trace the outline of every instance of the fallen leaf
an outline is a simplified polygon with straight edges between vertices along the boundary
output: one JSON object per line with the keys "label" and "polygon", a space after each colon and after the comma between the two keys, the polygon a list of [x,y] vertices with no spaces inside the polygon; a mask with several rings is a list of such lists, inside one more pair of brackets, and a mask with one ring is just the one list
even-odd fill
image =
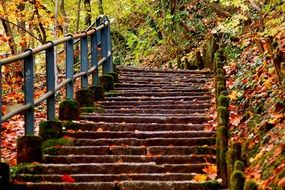
{"label": "fallen leaf", "polygon": [[65,174],[61,177],[61,181],[64,182],[70,183],[74,183],[75,181],[73,177],[67,174]]}

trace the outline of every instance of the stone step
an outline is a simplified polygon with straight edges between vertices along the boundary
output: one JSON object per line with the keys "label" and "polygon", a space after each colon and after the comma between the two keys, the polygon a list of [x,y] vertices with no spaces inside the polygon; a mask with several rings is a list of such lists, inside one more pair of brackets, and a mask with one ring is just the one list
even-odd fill
{"label": "stone step", "polygon": [[119,97],[121,96],[115,97],[107,97],[105,98],[105,102],[110,101],[117,101],[115,102],[122,101],[142,101],[149,102],[160,101],[158,102],[165,101],[169,101],[167,100],[176,101],[182,101],[199,100],[209,100],[213,97],[209,95],[204,95],[202,96],[165,96],[161,97],[153,96],[147,97],[149,96],[143,96],[125,97]]}
{"label": "stone step", "polygon": [[[134,163],[143,163],[152,162],[158,164],[173,164],[178,163],[182,164],[193,163],[205,163],[205,162],[213,164],[216,162],[215,156],[213,155],[156,155],[151,155],[150,152],[146,156],[140,155],[44,155],[44,162],[47,163],[60,163],[64,164],[73,163],[116,163],[121,162],[125,163],[129,162]],[[113,151],[114,149],[110,150]]]}
{"label": "stone step", "polygon": [[190,101],[180,100],[174,101],[176,100],[172,100],[152,101],[141,101],[137,100],[139,101],[101,101],[97,102],[97,105],[102,106],[109,109],[125,107],[132,107],[136,106],[138,108],[142,108],[146,109],[150,108],[150,109],[154,108],[161,109],[188,109],[203,109],[211,107],[212,105],[210,100],[196,100]]}
{"label": "stone step", "polygon": [[[137,88],[152,88],[154,87],[164,89],[172,89],[181,88],[185,87],[185,84],[168,84],[170,83],[164,84],[148,84],[130,83],[115,83],[115,89],[120,90],[117,88],[130,88],[128,89]],[[205,84],[201,84],[195,83],[197,84],[190,83],[186,85],[189,88],[197,89],[202,88],[202,89],[205,88]]]}
{"label": "stone step", "polygon": [[76,138],[87,138],[91,139],[106,138],[135,138],[139,139],[156,138],[183,138],[204,137],[213,137],[215,136],[215,132],[203,131],[140,131],[136,130],[138,131],[125,131],[121,132],[115,131],[102,131],[98,132],[94,131],[81,131],[67,132],[63,134],[65,135]]}
{"label": "stone step", "polygon": [[[211,81],[211,78],[197,78],[179,79],[173,78],[168,79],[152,78],[148,78],[140,79],[132,77],[122,78],[123,77],[119,78],[119,82],[122,83],[126,83],[143,84],[148,84],[165,85],[170,85],[168,84],[178,85],[182,84],[186,86],[190,84],[203,84],[207,82]],[[132,78],[132,80],[129,80],[129,78]]]}
{"label": "stone step", "polygon": [[117,70],[117,72],[122,73],[132,72],[139,73],[147,72],[148,73],[163,73],[170,74],[168,73],[181,74],[195,74],[200,73],[207,74],[211,74],[212,72],[208,70],[188,70],[174,69],[170,69],[152,68],[144,68],[126,67],[121,67],[119,66]]}
{"label": "stone step", "polygon": [[140,145],[142,146],[123,145],[109,144],[111,145],[93,146],[57,146],[45,149],[43,154],[50,155],[65,155],[69,156],[76,155],[88,155],[92,156],[99,155],[111,155],[115,156],[134,155],[139,155],[143,156],[142,158],[143,160],[144,156],[151,157],[157,155],[161,156],[170,155],[181,155],[185,156],[196,155],[215,155],[216,151],[213,147],[205,146],[201,147],[197,145],[189,146],[174,146],[176,145],[168,146],[159,146],[155,145],[151,146]]}
{"label": "stone step", "polygon": [[70,123],[66,124],[66,129],[69,130],[93,131],[103,130],[104,131],[137,131],[135,130],[144,131],[176,131],[197,130],[203,130],[209,125],[207,124],[190,124],[192,123],[186,124],[160,124],[148,123],[147,125],[143,123],[119,123],[113,122],[115,123],[99,122],[94,122],[90,123],[88,120],[89,123],[84,123],[85,121],[81,121],[81,123]]}
{"label": "stone step", "polygon": [[[166,172],[173,173],[202,173],[204,168],[211,165],[207,163],[185,164],[164,164],[158,165],[154,163],[74,163],[72,164],[38,164],[34,170],[43,174],[109,174],[132,173],[168,173]],[[23,170],[23,174],[24,173],[29,171]]]}
{"label": "stone step", "polygon": [[81,146],[108,146],[116,145],[141,146],[158,146],[156,145],[163,146],[195,146],[214,145],[215,143],[215,138],[214,138],[195,137],[197,138],[149,138],[145,139],[129,138],[124,138],[108,139],[104,138],[98,139],[77,139],[76,141],[76,145]]}
{"label": "stone step", "polygon": [[18,183],[18,187],[14,190],[74,190],[78,189],[83,190],[153,190],[151,189],[158,190],[190,190],[188,189],[195,190],[217,190],[221,188],[220,184],[215,181],[211,181],[202,183],[198,183],[194,181],[165,181],[156,181],[150,180],[152,181],[132,181],[110,182],[85,182],[63,183],[65,182],[51,183],[42,182],[36,183],[32,182],[24,183]]}
{"label": "stone step", "polygon": [[149,97],[147,98],[154,97],[163,97],[184,96],[204,96],[211,95],[211,93],[209,92],[194,92],[185,91],[187,92],[182,91],[170,92],[165,91],[167,92],[162,91],[158,92],[152,92],[148,91],[144,92],[140,91],[139,92],[125,91],[119,91],[114,94],[106,94],[107,98],[109,97],[107,96],[125,97],[130,97],[128,98],[135,97]]}
{"label": "stone step", "polygon": [[195,124],[207,122],[210,118],[207,117],[203,115],[196,115],[178,116],[172,115],[174,116],[157,116],[159,117],[153,116],[127,116],[129,117],[121,116],[99,116],[95,114],[91,114],[87,115],[84,115],[79,118],[83,119],[88,120],[96,122],[115,122],[124,123],[122,122],[129,123],[163,123],[178,124],[182,124],[197,123]]}
{"label": "stone step", "polygon": [[[195,175],[195,173],[169,173],[165,174],[157,173],[135,173],[131,174],[74,174],[70,175],[75,181],[76,182],[100,182],[121,181],[177,181],[192,180]],[[39,182],[45,181],[52,182],[62,182],[62,176],[64,175],[52,174],[33,174],[35,175],[29,174],[19,174],[21,175],[17,175],[17,180],[24,182],[28,181]]]}
{"label": "stone step", "polygon": [[135,89],[123,88],[122,90],[118,90],[118,88],[116,88],[118,92],[127,93],[158,93],[160,92],[165,93],[170,92],[168,93],[177,92],[191,93],[189,92],[196,93],[203,93],[211,92],[206,88],[191,88],[187,87],[173,88],[164,88],[154,87],[151,87],[147,88],[139,88]]}
{"label": "stone step", "polygon": [[[167,115],[176,114],[188,114],[199,113],[203,113],[207,112],[208,109],[145,109],[127,108],[124,108],[120,109],[105,109],[103,114],[106,115],[110,115],[131,114],[131,113],[136,114],[144,113],[147,114],[169,114]],[[99,115],[102,113],[98,113]]]}
{"label": "stone step", "polygon": [[129,102],[129,104],[122,102],[121,105],[116,104],[112,103],[102,103],[97,105],[104,107],[102,108],[115,109],[125,109],[129,108],[146,109],[206,109],[211,107],[213,105],[209,102],[203,103],[183,101],[178,102],[170,101],[169,100],[170,103],[153,102],[147,103],[148,102],[144,102],[132,101],[134,102]]}

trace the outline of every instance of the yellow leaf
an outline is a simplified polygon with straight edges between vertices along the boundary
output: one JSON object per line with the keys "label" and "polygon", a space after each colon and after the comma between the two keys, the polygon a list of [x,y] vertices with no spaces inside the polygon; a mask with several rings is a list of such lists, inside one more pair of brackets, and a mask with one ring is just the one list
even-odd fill
{"label": "yellow leaf", "polygon": [[207,179],[207,175],[203,174],[196,174],[193,179],[197,182],[205,182]]}
{"label": "yellow leaf", "polygon": [[103,129],[101,127],[97,129],[97,132],[103,132]]}
{"label": "yellow leaf", "polygon": [[237,100],[237,91],[234,90],[232,91],[231,92],[228,96],[231,100]]}

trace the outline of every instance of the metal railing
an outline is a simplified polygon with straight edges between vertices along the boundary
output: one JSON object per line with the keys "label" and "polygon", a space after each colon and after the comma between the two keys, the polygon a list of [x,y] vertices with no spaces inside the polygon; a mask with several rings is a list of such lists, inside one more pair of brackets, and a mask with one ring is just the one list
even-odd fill
{"label": "metal railing", "polygon": [[[12,117],[21,113],[24,113],[24,121],[25,135],[34,135],[34,107],[46,100],[47,110],[47,120],[55,120],[55,95],[57,91],[64,87],[65,87],[66,97],[68,99],[73,99],[74,91],[74,85],[73,83],[76,78],[81,78],[81,88],[88,88],[88,76],[92,75],[92,85],[98,85],[99,79],[98,72],[99,66],[102,66],[103,73],[108,73],[113,71],[111,38],[110,29],[110,22],[106,16],[99,16],[93,24],[85,31],[81,33],[73,35],[68,35],[65,37],[52,42],[51,41],[34,49],[29,49],[22,53],[5,59],[0,60],[0,106],[2,109],[2,67],[18,61],[23,61],[24,67],[24,105],[4,115],[0,114],[0,137],[1,137],[2,127],[2,123],[6,121]],[[45,53],[46,61],[45,59],[46,67],[46,79],[45,83],[47,92],[36,100],[34,100],[34,77],[35,55],[43,52]],[[55,54],[54,47],[64,43],[66,50],[59,53],[65,53],[65,79],[60,84],[56,84],[55,77]],[[80,41],[80,72],[74,75],[74,46]],[[102,47],[100,53],[102,58],[98,60],[99,55],[98,44]],[[0,139],[0,162],[1,160],[1,138]],[[90,60],[88,55],[91,55]]]}

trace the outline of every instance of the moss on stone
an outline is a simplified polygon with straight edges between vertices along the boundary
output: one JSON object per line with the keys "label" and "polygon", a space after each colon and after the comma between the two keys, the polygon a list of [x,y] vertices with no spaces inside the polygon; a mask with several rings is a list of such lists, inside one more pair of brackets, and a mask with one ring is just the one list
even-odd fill
{"label": "moss on stone", "polygon": [[244,163],[242,161],[238,160],[236,162],[235,160],[234,169],[234,170],[238,170],[243,171],[244,169]]}
{"label": "moss on stone", "polygon": [[179,54],[176,59],[177,59],[177,68],[180,69],[181,67],[181,56]]}
{"label": "moss on stone", "polygon": [[253,181],[251,180],[249,181],[247,181],[244,186],[244,189],[242,190],[258,190],[257,184]]}
{"label": "moss on stone", "polygon": [[62,120],[78,120],[79,118],[79,113],[80,115],[79,108],[79,103],[76,101],[68,99],[61,102],[59,106],[59,119]]}
{"label": "moss on stone", "polygon": [[110,97],[116,97],[121,95],[123,93],[120,91],[116,90],[112,90],[107,92],[106,91],[105,96]]}
{"label": "moss on stone", "polygon": [[104,89],[102,86],[93,86],[89,88],[92,89],[94,94],[94,101],[97,101],[104,100],[105,96]]}
{"label": "moss on stone", "polygon": [[75,123],[71,121],[66,121],[62,122],[63,129],[68,130],[78,130],[79,128],[79,124],[77,123]]}
{"label": "moss on stone", "polygon": [[223,182],[222,182],[224,186],[227,186],[227,172],[226,155],[227,151],[228,147],[227,148],[228,142],[228,128],[222,125],[220,126],[218,126],[216,139],[217,154],[216,152],[217,157],[217,161],[218,175],[222,180],[223,178]]}
{"label": "moss on stone", "polygon": [[24,163],[41,162],[42,160],[42,138],[38,136],[22,136],[17,139],[17,163]]}
{"label": "moss on stone", "polygon": [[226,72],[225,74],[225,70],[221,68],[217,68],[217,72],[216,70],[217,75],[222,77],[225,78]]}
{"label": "moss on stone", "polygon": [[216,97],[218,98],[221,94],[222,91],[226,91],[226,88],[224,84],[220,82],[217,83],[216,92]]}
{"label": "moss on stone", "polygon": [[81,107],[80,110],[81,113],[104,113],[105,111],[105,109],[101,107],[97,106],[93,106],[95,107]]}
{"label": "moss on stone", "polygon": [[111,75],[107,74],[99,77],[100,84],[103,88],[105,91],[109,91],[114,89],[114,77]]}
{"label": "moss on stone", "polygon": [[241,144],[238,142],[233,142],[228,150],[226,154],[226,159],[228,175],[229,178],[232,174],[234,170],[234,165],[237,160],[241,160]]}
{"label": "moss on stone", "polygon": [[76,101],[79,103],[79,107],[90,107],[94,106],[94,91],[90,89],[82,89],[78,90],[75,94],[76,98]]}
{"label": "moss on stone", "polygon": [[227,91],[223,91],[219,94],[223,96],[228,96],[228,92]]}
{"label": "moss on stone", "polygon": [[217,117],[218,121],[218,125],[225,125],[223,126],[228,127],[229,123],[229,112],[227,108],[223,106],[219,106],[217,112],[218,110],[218,115]]}
{"label": "moss on stone", "polygon": [[214,57],[215,52],[218,50],[218,46],[216,42],[215,36],[212,35],[207,38],[203,48],[203,61],[205,65],[205,68],[209,68],[210,70],[214,71],[215,67],[213,63]]}
{"label": "moss on stone", "polygon": [[62,138],[54,139],[49,139],[43,142],[42,147],[43,151],[44,150],[51,147],[58,146],[70,146],[74,145],[75,139],[70,137],[66,138]]}
{"label": "moss on stone", "polygon": [[118,73],[114,72],[109,72],[108,74],[112,76],[113,76],[114,80],[114,83],[118,83],[119,82],[119,78]]}
{"label": "moss on stone", "polygon": [[39,124],[39,135],[42,139],[44,141],[48,139],[57,138],[63,137],[62,136],[62,123],[58,121],[44,121]]}
{"label": "moss on stone", "polygon": [[220,95],[218,99],[218,106],[222,106],[228,108],[230,101],[228,97],[226,96]]}
{"label": "moss on stone", "polygon": [[43,166],[39,164],[31,163],[22,163],[15,166],[12,166],[10,170],[11,172],[11,177],[14,178],[19,174],[41,174],[43,171]]}
{"label": "moss on stone", "polygon": [[229,190],[242,190],[244,187],[245,180],[245,176],[243,172],[238,170],[237,170],[235,171],[234,171],[231,177],[231,181],[230,182],[231,184]]}

